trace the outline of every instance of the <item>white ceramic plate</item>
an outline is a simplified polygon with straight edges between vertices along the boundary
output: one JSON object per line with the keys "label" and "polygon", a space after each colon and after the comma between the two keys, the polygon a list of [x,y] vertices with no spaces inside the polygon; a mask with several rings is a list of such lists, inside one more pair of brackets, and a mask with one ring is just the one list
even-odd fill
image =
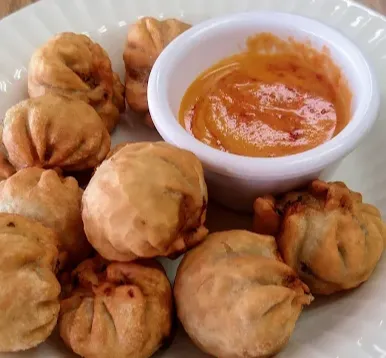
{"label": "white ceramic plate", "polygon": [[[330,179],[338,179],[346,182],[350,187],[363,193],[365,200],[378,206],[386,215],[386,123],[384,118],[386,89],[386,18],[348,0],[51,0],[42,0],[36,4],[10,16],[0,22],[0,115],[2,116],[10,106],[27,97],[27,64],[33,51],[57,32],[70,31],[88,34],[109,52],[114,68],[123,78],[124,70],[122,55],[127,26],[141,16],[176,17],[188,22],[196,23],[210,17],[232,12],[254,10],[275,10],[296,13],[318,19],[340,30],[356,42],[369,58],[377,73],[382,92],[382,103],[381,116],[372,132],[359,148],[342,162]],[[386,358],[386,280],[382,275],[386,268],[385,256],[368,282],[354,291],[338,297],[317,300],[301,317],[290,343],[279,356],[297,358]],[[113,137],[115,143],[127,140],[154,140],[160,138],[156,133],[137,123],[133,115],[126,115]],[[21,353],[0,355],[0,358],[51,357],[73,357],[54,334],[47,342],[36,349]],[[251,218],[237,216],[213,205],[209,214],[209,225],[212,230],[238,228],[250,225]],[[156,357],[175,358],[202,358],[206,356],[193,346],[181,329],[170,349],[158,353]],[[163,260],[171,279],[178,262]]]}

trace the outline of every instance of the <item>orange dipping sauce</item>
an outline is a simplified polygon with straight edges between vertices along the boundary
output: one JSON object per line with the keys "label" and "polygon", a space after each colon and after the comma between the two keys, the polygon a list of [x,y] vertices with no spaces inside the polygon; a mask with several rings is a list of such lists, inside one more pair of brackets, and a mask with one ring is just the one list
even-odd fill
{"label": "orange dipping sauce", "polygon": [[276,157],[290,155],[309,150],[329,140],[341,131],[350,120],[352,94],[341,71],[330,58],[327,50],[317,51],[307,44],[295,42],[293,39],[283,40],[269,33],[262,33],[247,40],[247,50],[241,53],[222,60],[201,74],[190,86],[184,96],[180,107],[179,120],[182,126],[200,141],[220,150],[246,156],[259,157]]}

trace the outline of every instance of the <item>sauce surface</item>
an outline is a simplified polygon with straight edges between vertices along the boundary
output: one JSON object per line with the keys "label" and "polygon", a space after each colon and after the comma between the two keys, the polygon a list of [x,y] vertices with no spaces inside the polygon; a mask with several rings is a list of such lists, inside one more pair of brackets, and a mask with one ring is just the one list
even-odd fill
{"label": "sauce surface", "polygon": [[290,155],[311,149],[327,141],[340,132],[349,122],[351,114],[351,93],[346,80],[339,69],[330,58],[327,49],[320,52],[314,49],[310,45],[296,42],[290,38],[286,41],[266,32],[247,39],[247,51],[224,59],[207,70],[194,81],[185,93],[180,107],[179,120],[181,125],[200,141],[220,150],[246,156],[263,157],[274,157]]}

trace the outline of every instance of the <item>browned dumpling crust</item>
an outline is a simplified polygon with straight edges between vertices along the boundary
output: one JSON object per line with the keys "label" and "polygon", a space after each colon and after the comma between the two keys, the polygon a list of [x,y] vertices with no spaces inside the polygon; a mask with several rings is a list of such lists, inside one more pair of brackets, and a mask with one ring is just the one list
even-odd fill
{"label": "browned dumpling crust", "polygon": [[81,217],[81,201],[83,190],[79,188],[77,181],[71,177],[64,178],[60,176],[53,170],[45,170],[38,168],[28,168],[21,170],[5,181],[0,182],[0,212],[19,214],[29,218],[35,220],[52,229],[58,234],[59,242],[59,249],[61,256],[61,264],[67,266],[75,266],[85,259],[91,253],[91,247],[86,238],[83,228],[83,223]]}
{"label": "browned dumpling crust", "polygon": [[178,316],[186,331],[195,344],[205,352],[216,357],[227,358],[255,358],[270,357],[277,353],[288,341],[304,305],[310,304],[312,298],[306,285],[301,282],[295,272],[281,261],[274,238],[270,236],[264,236],[241,230],[211,233],[202,243],[185,255],[178,269],[174,286],[174,293]]}
{"label": "browned dumpling crust", "polygon": [[33,348],[46,340],[56,325],[60,307],[59,301],[60,285],[55,276],[58,255],[56,234],[51,230],[38,223],[18,215],[0,213],[0,305],[1,309],[0,320],[0,352],[14,352]]}
{"label": "browned dumpling crust", "polygon": [[380,211],[373,206],[362,202],[361,194],[351,191],[345,184],[340,182],[327,183],[317,180],[310,184],[309,189],[299,192],[292,192],[276,200],[272,197],[258,198],[255,203],[255,210],[254,229],[259,232],[265,231],[277,236],[278,245],[283,258],[286,263],[298,272],[299,276],[310,288],[312,293],[328,295],[340,291],[355,288],[368,279],[376,266],[383,252],[386,240],[386,227],[381,217]]}
{"label": "browned dumpling crust", "polygon": [[7,157],[1,151],[0,153],[0,181],[4,180],[8,178],[13,175],[16,171],[14,167],[11,165]]}
{"label": "browned dumpling crust", "polygon": [[156,60],[165,47],[174,39],[192,26],[175,19],[167,19],[161,21],[151,17],[145,17],[140,19],[129,28],[123,57],[126,69],[125,93],[127,102],[132,110],[145,114],[144,121],[150,127],[154,126],[150,117],[147,99],[147,88],[149,76],[152,68]]}
{"label": "browned dumpling crust", "polygon": [[92,246],[106,259],[120,261],[129,261],[139,257],[150,257],[163,256],[176,257],[201,241],[208,234],[204,224],[206,218],[207,192],[202,165],[196,156],[190,152],[175,147],[163,142],[142,142],[124,145],[117,151],[113,150],[113,155],[99,166],[84,193],[82,201],[83,208],[82,216],[87,237]]}
{"label": "browned dumpling crust", "polygon": [[0,181],[8,178],[16,172],[15,168],[11,164],[8,159],[8,154],[6,149],[3,143],[2,138],[3,129],[3,125],[1,123],[0,128]]}
{"label": "browned dumpling crust", "polygon": [[154,261],[143,261],[128,263],[108,263],[99,257],[83,262],[72,274],[73,285],[62,302],[59,323],[60,334],[67,346],[82,357],[89,358],[148,358],[160,348],[164,342],[168,340],[172,330],[172,293],[170,285],[161,265]]}
{"label": "browned dumpling crust", "polygon": [[93,108],[82,101],[56,95],[49,94],[44,96],[24,100],[11,108],[6,112],[2,139],[8,152],[9,160],[17,170],[28,167],[39,167],[47,169],[58,168],[68,171],[80,171],[97,166],[106,156],[110,148],[110,136],[98,115]]}
{"label": "browned dumpling crust", "polygon": [[120,113],[125,110],[124,87],[120,81],[119,76],[113,72],[110,59],[102,47],[84,35],[68,32],[58,34],[33,53],[28,70],[28,90],[30,97],[37,97],[48,93],[66,95],[72,98],[81,100],[94,107],[110,133],[119,121]]}

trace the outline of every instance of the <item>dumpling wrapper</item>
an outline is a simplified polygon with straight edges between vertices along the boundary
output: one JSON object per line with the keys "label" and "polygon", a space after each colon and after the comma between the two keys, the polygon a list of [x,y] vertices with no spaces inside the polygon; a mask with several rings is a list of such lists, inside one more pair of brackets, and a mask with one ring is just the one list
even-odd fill
{"label": "dumpling wrapper", "polygon": [[129,27],[123,58],[126,69],[125,92],[126,99],[131,109],[137,112],[145,114],[145,123],[150,127],[154,127],[152,120],[148,111],[147,90],[148,81],[151,70],[156,60],[165,47],[174,39],[192,26],[176,19],[166,19],[161,21],[151,17],[143,17],[134,24]]}
{"label": "dumpling wrapper", "polygon": [[113,130],[119,121],[121,112],[125,111],[124,87],[120,81],[119,76],[113,72],[110,59],[104,49],[85,35],[67,32],[56,35],[40,48],[34,52],[30,61],[28,71],[28,90],[30,97],[37,97],[47,94],[54,94],[65,95],[75,99],[81,100],[94,107],[109,132]]}
{"label": "dumpling wrapper", "polygon": [[298,272],[301,279],[309,286],[312,293],[327,295],[337,292],[354,288],[367,281],[377,264],[383,252],[386,241],[386,226],[381,217],[379,210],[373,206],[362,202],[361,194],[349,190],[345,184],[340,182],[326,183],[319,180],[312,182],[307,190],[287,193],[283,198],[264,197],[257,199],[254,205],[255,209],[254,227],[257,232],[268,231],[277,237],[279,249],[285,262]]}
{"label": "dumpling wrapper", "polygon": [[59,301],[60,285],[55,276],[58,255],[56,234],[51,230],[38,223],[18,215],[0,213],[0,305],[1,309],[0,322],[0,352],[14,352],[33,348],[46,340],[56,325],[60,307]]}
{"label": "dumpling wrapper", "polygon": [[71,177],[62,178],[54,170],[45,170],[38,168],[27,168],[18,172],[8,179],[4,181],[0,182],[0,212],[4,212],[22,215],[31,219],[35,220],[52,229],[58,234],[59,242],[59,249],[61,256],[61,264],[68,266],[75,266],[87,257],[91,252],[91,247],[86,238],[83,228],[83,224],[81,216],[81,202],[83,190],[79,188],[77,181]]}
{"label": "dumpling wrapper", "polygon": [[207,230],[204,226],[206,216],[207,192],[202,165],[194,154],[162,142],[142,142],[124,145],[107,160],[98,167],[83,195],[82,203],[83,207],[82,216],[87,237],[92,246],[106,259],[120,261],[128,261],[141,257],[149,258],[159,256],[175,257],[199,243],[207,234]]}
{"label": "dumpling wrapper", "polygon": [[8,159],[8,154],[6,149],[2,141],[3,126],[1,123],[0,128],[0,181],[8,178],[16,172],[15,168],[12,166]]}
{"label": "dumpling wrapper", "polygon": [[99,257],[81,263],[72,274],[73,285],[68,291],[65,298],[61,303],[61,309],[59,323],[60,334],[67,346],[76,353],[86,358],[148,358],[165,343],[169,340],[172,329],[172,291],[168,280],[161,266],[155,261],[143,261],[128,263],[108,263]]}
{"label": "dumpling wrapper", "polygon": [[8,178],[13,175],[16,171],[14,167],[10,164],[7,157],[1,152],[0,153],[0,181]]}
{"label": "dumpling wrapper", "polygon": [[9,160],[17,170],[28,167],[41,167],[46,169],[59,168],[68,171],[80,171],[97,166],[106,156],[110,148],[110,136],[98,115],[93,108],[82,101],[54,95],[47,95],[25,100],[12,107],[6,112],[2,138],[9,155]]}
{"label": "dumpling wrapper", "polygon": [[241,230],[233,230],[210,234],[201,244],[186,254],[178,268],[174,286],[174,293],[178,317],[192,340],[201,350],[215,357],[228,358],[261,358],[270,357],[279,352],[289,340],[303,307],[311,302],[312,298],[306,285],[301,282],[295,272],[281,261],[274,238],[270,236],[264,236]]}

